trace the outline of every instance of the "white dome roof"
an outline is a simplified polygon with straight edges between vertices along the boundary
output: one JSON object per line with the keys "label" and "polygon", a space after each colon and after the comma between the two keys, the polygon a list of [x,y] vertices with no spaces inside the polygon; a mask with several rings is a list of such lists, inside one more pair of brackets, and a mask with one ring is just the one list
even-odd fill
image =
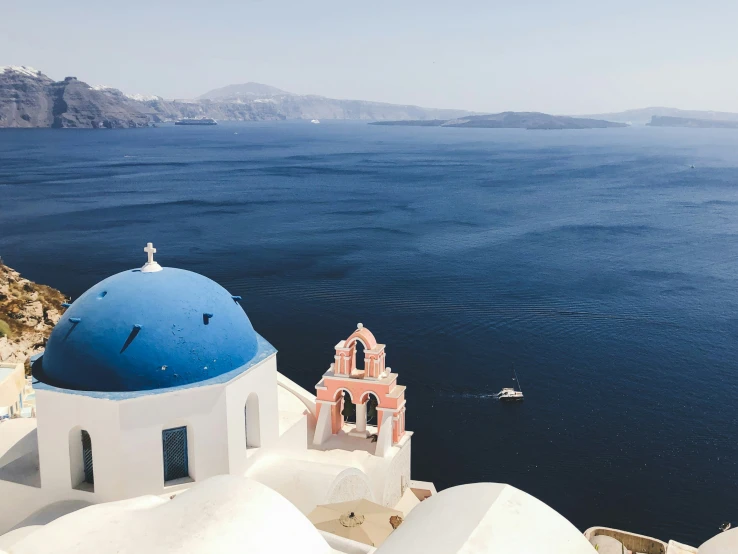
{"label": "white dome roof", "polygon": [[312,554],[328,554],[334,552],[312,524],[286,499],[264,485],[243,477],[217,476],[206,480],[171,500],[153,496],[145,496],[123,501],[94,505],[59,518],[12,545],[12,554],[47,554],[51,544],[55,554],[98,554],[102,552],[126,552],[168,554],[203,554],[239,552],[262,552]]}
{"label": "white dome roof", "polygon": [[524,554],[592,554],[593,548],[578,529],[562,516],[542,502],[528,494],[509,485],[492,483],[479,483],[454,487],[443,491],[422,502],[410,512],[406,520],[387,539],[378,549],[377,554],[406,554],[410,552],[421,552],[425,554],[476,554],[487,553]]}
{"label": "white dome roof", "polygon": [[738,528],[718,534],[700,546],[698,550],[698,554],[735,554],[738,550]]}

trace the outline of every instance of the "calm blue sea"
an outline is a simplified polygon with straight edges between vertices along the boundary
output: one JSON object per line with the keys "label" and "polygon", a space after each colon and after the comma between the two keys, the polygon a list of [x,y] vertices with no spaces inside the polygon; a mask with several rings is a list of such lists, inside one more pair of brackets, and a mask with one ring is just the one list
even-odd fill
{"label": "calm blue sea", "polygon": [[[145,263],[144,243],[154,241],[160,263],[204,273],[240,296],[255,328],[279,349],[279,369],[311,390],[332,361],[334,345],[362,322],[387,346],[387,361],[407,387],[407,428],[413,430],[413,476],[443,488],[472,481],[506,481],[544,500],[582,529],[600,524],[697,545],[714,534],[722,521],[738,522],[738,134],[734,131],[643,128],[571,131],[544,131],[379,127],[362,124],[281,122],[111,131],[8,130],[0,133],[0,256],[26,276],[75,296],[110,274]],[[514,363],[527,399],[520,405],[501,405],[490,396],[510,383]]]}

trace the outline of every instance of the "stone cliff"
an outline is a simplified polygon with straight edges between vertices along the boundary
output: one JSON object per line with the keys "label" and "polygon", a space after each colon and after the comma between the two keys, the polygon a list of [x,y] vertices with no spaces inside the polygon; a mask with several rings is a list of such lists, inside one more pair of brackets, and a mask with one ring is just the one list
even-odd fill
{"label": "stone cliff", "polygon": [[442,110],[355,100],[341,100],[312,95],[298,95],[255,83],[227,87],[210,92],[196,100],[168,100],[158,97],[129,96],[117,89],[106,87],[92,87],[72,76],[56,82],[37,70],[22,66],[0,67],[0,128],[38,127],[67,128],[119,128],[147,126],[156,123],[184,118],[207,117],[222,121],[254,121],[296,119],[396,120],[401,119],[450,119],[470,114],[460,110]]}
{"label": "stone cliff", "polygon": [[149,125],[152,118],[148,108],[141,103],[127,97],[115,89],[95,89],[71,76],[58,83],[35,69],[23,67],[0,67],[0,127],[105,128],[137,127]]}
{"label": "stone cliff", "polygon": [[42,350],[54,326],[60,318],[62,309],[61,305],[66,299],[62,293],[47,286],[37,284],[21,277],[19,273],[6,266],[0,260],[0,362],[24,362],[28,371],[30,357]]}

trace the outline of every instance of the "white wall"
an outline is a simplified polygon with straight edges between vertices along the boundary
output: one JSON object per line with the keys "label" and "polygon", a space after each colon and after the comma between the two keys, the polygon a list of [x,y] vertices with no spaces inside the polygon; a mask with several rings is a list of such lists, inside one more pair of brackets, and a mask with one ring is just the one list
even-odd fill
{"label": "white wall", "polygon": [[[91,436],[95,480],[93,492],[82,493],[93,502],[103,502],[149,494],[162,494],[188,485],[165,485],[163,471],[162,430],[182,426],[187,427],[189,469],[191,479],[196,482],[218,474],[243,474],[247,461],[244,407],[250,394],[258,395],[260,429],[258,435],[261,447],[275,445],[278,439],[278,420],[276,366],[275,354],[227,383],[152,394],[121,400],[111,400],[45,390],[37,390],[39,452],[42,487],[52,494],[73,491],[73,481],[81,481],[81,439],[77,440],[80,430],[86,430]],[[70,431],[73,431],[73,446],[70,457]]]}
{"label": "white wall", "polygon": [[9,374],[0,382],[0,407],[8,407],[13,406],[17,412],[19,397],[25,386],[25,376],[23,363],[0,363],[0,369],[10,370]]}
{"label": "white wall", "polygon": [[119,478],[125,482],[124,497],[163,493],[169,487],[164,483],[162,436],[162,430],[183,426],[187,428],[187,438],[189,469],[190,476],[193,481],[228,472],[225,418],[225,384],[206,387],[198,387],[170,393],[157,394],[119,402],[120,418],[120,436],[122,444],[122,460]]}
{"label": "white wall", "polygon": [[403,494],[402,483],[409,487],[410,483],[411,459],[411,441],[407,440],[400,451],[391,461],[386,471],[385,476],[384,489],[381,501],[383,505],[393,507],[399,502]]}
{"label": "white wall", "polygon": [[368,477],[358,469],[354,468],[348,468],[338,475],[325,495],[325,501],[321,502],[323,504],[328,504],[344,502],[365,498],[374,501],[375,499],[373,495]]}
{"label": "white wall", "polygon": [[[85,396],[60,393],[46,390],[37,390],[36,395],[37,400],[38,442],[41,483],[42,487],[52,494],[72,490],[72,468],[70,462],[70,431],[84,429],[89,433],[92,442],[95,482],[94,497],[89,493],[95,502],[111,500],[124,497],[126,484],[120,479],[122,455],[118,406],[116,402],[91,398]],[[78,446],[81,451],[81,438]]]}
{"label": "white wall", "polygon": [[[228,462],[227,473],[240,475],[245,472],[251,453],[247,453],[247,449],[244,411],[249,394],[256,394],[258,399],[260,432],[258,438],[258,447],[273,447],[279,439],[278,418],[277,385],[277,370],[276,353],[228,384],[225,395],[226,399],[226,407]],[[249,420],[253,422],[253,413]]]}
{"label": "white wall", "polygon": [[299,452],[307,450],[309,442],[313,434],[309,432],[308,415],[304,415],[298,419],[287,429],[283,431],[279,438],[278,442],[274,447],[275,450],[294,452]]}

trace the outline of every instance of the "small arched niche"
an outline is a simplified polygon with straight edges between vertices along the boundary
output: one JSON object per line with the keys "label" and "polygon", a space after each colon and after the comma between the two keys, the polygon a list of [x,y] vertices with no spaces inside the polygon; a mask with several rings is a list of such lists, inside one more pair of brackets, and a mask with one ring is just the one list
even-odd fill
{"label": "small arched niche", "polygon": [[244,407],[244,413],[246,448],[257,448],[261,446],[260,435],[259,399],[257,393],[251,393],[248,397]]}

